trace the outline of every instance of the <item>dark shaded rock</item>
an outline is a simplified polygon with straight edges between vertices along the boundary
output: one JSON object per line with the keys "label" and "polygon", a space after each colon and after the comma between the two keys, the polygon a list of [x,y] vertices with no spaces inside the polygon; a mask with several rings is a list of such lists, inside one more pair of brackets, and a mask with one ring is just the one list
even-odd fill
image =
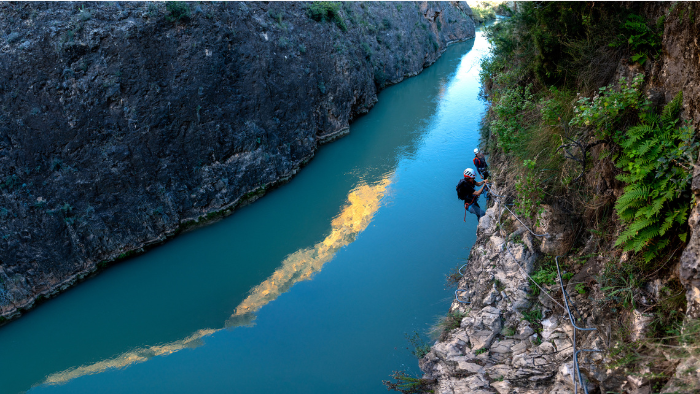
{"label": "dark shaded rock", "polygon": [[230,213],[239,203],[256,197],[268,187],[291,177],[301,165],[312,158],[320,143],[344,134],[351,120],[376,104],[378,89],[416,74],[438,58],[449,42],[471,38],[475,34],[466,3],[342,3],[339,13],[347,31],[339,23],[314,21],[307,16],[308,3],[223,3],[189,4],[193,12],[178,21],[170,20],[164,3],[0,3],[0,29],[10,34],[0,45],[0,247],[1,269],[12,267],[14,274],[0,283],[0,316],[6,317],[32,305],[38,295],[51,295],[105,264],[162,241],[214,212]]}

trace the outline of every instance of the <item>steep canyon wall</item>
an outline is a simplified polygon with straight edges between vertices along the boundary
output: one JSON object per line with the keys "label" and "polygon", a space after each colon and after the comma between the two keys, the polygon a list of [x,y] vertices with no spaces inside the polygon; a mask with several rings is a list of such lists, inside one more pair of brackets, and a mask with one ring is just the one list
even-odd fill
{"label": "steep canyon wall", "polygon": [[0,3],[0,277],[0,318],[11,318],[40,298],[57,293],[100,267],[161,242],[195,223],[231,212],[238,205],[256,198],[270,187],[291,177],[314,153],[321,143],[347,132],[350,121],[374,106],[379,89],[414,75],[434,62],[451,42],[472,38],[475,30],[465,2],[333,3],[330,10],[314,3],[190,3],[180,10],[184,3],[17,3]]}

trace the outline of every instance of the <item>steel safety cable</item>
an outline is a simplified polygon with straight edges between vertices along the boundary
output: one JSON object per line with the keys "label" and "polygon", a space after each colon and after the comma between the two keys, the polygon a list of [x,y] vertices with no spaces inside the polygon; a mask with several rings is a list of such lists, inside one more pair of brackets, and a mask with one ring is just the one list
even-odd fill
{"label": "steel safety cable", "polygon": [[573,359],[573,365],[579,381],[577,383],[576,377],[572,376],[574,383],[574,393],[576,394],[578,389],[578,383],[581,384],[585,394],[588,394],[588,390],[582,379],[580,369],[578,362],[578,354],[581,352],[602,352],[601,350],[593,349],[576,349],[576,334],[577,330],[584,331],[596,331],[598,328],[591,328],[579,327],[575,324],[575,320],[569,306],[568,298],[568,294],[565,289],[561,275],[560,268],[558,261],[559,256],[555,256],[555,261],[557,268],[557,272],[560,285],[561,286],[563,299],[565,303],[570,322],[574,329],[573,332],[573,344],[574,348]]}

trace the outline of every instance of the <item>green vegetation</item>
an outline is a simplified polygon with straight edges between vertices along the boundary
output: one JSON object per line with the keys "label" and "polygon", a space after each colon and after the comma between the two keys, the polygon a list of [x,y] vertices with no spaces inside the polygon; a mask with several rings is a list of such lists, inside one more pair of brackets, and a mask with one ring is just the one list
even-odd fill
{"label": "green vegetation", "polygon": [[452,269],[450,271],[446,276],[446,287],[454,287],[458,286],[460,279],[461,281],[462,275],[459,271],[460,266],[455,267]]}
{"label": "green vegetation", "polygon": [[381,382],[386,386],[389,391],[396,391],[407,394],[416,394],[433,393],[434,391],[430,389],[431,385],[436,383],[435,381],[414,377],[409,375],[404,371],[394,371],[391,378],[397,381],[396,382],[388,381]]}
{"label": "green vegetation", "polygon": [[523,320],[527,321],[532,324],[536,324],[540,322],[542,320],[543,316],[542,312],[540,309],[536,308],[528,311],[523,311]]}
{"label": "green vegetation", "polygon": [[[625,182],[624,194],[618,199],[614,209],[627,227],[616,240],[615,246],[622,246],[625,251],[643,252],[645,261],[649,262],[660,254],[671,243],[671,238],[664,235],[670,230],[684,228],[691,202],[690,185],[694,160],[698,151],[693,128],[679,123],[678,117],[682,104],[682,91],[663,109],[660,116],[653,112],[648,101],[644,100],[640,89],[643,79],[639,74],[629,87],[624,79],[619,80],[620,89],[616,90],[611,86],[599,88],[599,94],[592,100],[586,98],[580,99],[575,110],[577,114],[571,122],[575,125],[594,126],[598,137],[612,139],[620,148],[615,165],[625,172],[617,176],[618,180]],[[638,110],[639,123],[625,130],[617,130],[617,126],[630,109]],[[687,236],[685,232],[677,235],[684,243]]]}
{"label": "green vegetation", "polygon": [[[693,167],[700,149],[693,127],[680,120],[684,106],[682,91],[669,92],[674,98],[665,104],[647,97],[647,87],[657,83],[646,78],[643,69],[651,70],[660,53],[665,20],[676,14],[681,22],[689,9],[681,5],[672,5],[664,17],[647,19],[640,4],[555,2],[525,3],[511,17],[488,28],[486,34],[493,48],[491,57],[482,60],[482,96],[492,104],[482,125],[482,143],[493,160],[506,166],[496,179],[511,186],[516,213],[533,227],[542,204],[548,204],[569,215],[573,229],[570,251],[560,260],[563,269],[574,270],[585,263],[591,276],[576,282],[572,297],[595,306],[585,306],[606,319],[611,315],[620,319],[613,319],[611,369],[620,368],[627,374],[646,374],[656,389],[673,377],[678,359],[700,352],[697,340],[700,323],[685,320],[685,290],[672,271],[688,238],[687,218],[696,201],[690,190]],[[532,277],[536,284],[550,286],[557,284],[556,267],[551,256],[537,261]],[[631,334],[633,317],[641,314],[651,322],[643,338]],[[537,325],[543,316],[539,306],[523,313],[524,319]],[[615,77],[620,64],[636,63],[624,79]],[[654,296],[646,289],[660,282]],[[532,284],[533,296],[540,293]],[[574,273],[563,274],[568,281]],[[694,341],[685,333],[694,332]]]}
{"label": "green vegetation", "polygon": [[[675,376],[677,363],[688,357],[700,357],[700,320],[687,320],[683,326],[675,325],[666,328],[664,336],[653,340],[645,339],[629,342],[620,340],[615,342],[608,353],[611,361],[606,367],[614,369],[621,369],[627,373],[631,373],[649,380],[655,392],[660,392],[665,383],[669,381],[678,387],[684,387],[695,381],[694,370],[686,371],[681,371],[680,376]],[[638,372],[641,368],[653,366],[652,371]]]}
{"label": "green vegetation", "polygon": [[167,19],[172,22],[179,21],[186,21],[190,18],[191,12],[190,8],[188,3],[183,1],[167,1],[166,4],[166,11],[168,11]]}
{"label": "green vegetation", "polygon": [[627,47],[631,55],[631,61],[644,64],[644,62],[657,56],[661,45],[662,28],[665,20],[664,16],[660,17],[654,26],[650,27],[644,18],[635,14],[629,14],[624,22],[621,26],[621,31],[618,35],[617,39],[609,44],[610,47]]}
{"label": "green vegetation", "polygon": [[9,175],[5,177],[4,181],[0,181],[0,190],[7,188],[8,190],[12,190],[14,188],[20,183],[19,178],[16,174],[12,174],[14,175]]}
{"label": "green vegetation", "polygon": [[319,22],[332,21],[344,32],[347,31],[347,26],[340,13],[340,2],[320,1],[316,1],[308,5],[307,11],[307,15],[312,19]]}
{"label": "green vegetation", "polygon": [[495,19],[497,13],[504,14],[508,12],[507,6],[503,2],[499,1],[478,1],[474,3],[470,3],[470,7],[472,11],[472,17],[475,23],[480,24]]}
{"label": "green vegetation", "polygon": [[[539,258],[536,262],[536,268],[530,276],[537,284],[541,286],[545,285],[550,286],[558,283],[557,276],[557,270],[554,258],[552,256],[544,255]],[[565,272],[561,274],[564,281],[569,280],[574,274],[570,272]],[[540,289],[536,286],[530,286],[532,294],[536,296],[540,294]],[[564,269],[565,265],[560,268]]]}
{"label": "green vegetation", "polygon": [[441,337],[452,330],[460,327],[462,319],[468,316],[468,312],[464,313],[459,311],[448,313],[446,317],[441,317],[437,322],[430,330],[429,334],[433,337]]}
{"label": "green vegetation", "polygon": [[533,213],[537,210],[542,203],[544,196],[544,190],[539,184],[542,174],[536,168],[536,161],[527,159],[523,161],[523,173],[516,181],[515,186],[517,194],[517,198],[514,204],[516,215],[523,217],[531,217]]}
{"label": "green vegetation", "polygon": [[362,50],[364,55],[367,60],[371,59],[373,52],[370,46],[366,42],[362,42],[361,45]]}
{"label": "green vegetation", "polygon": [[430,350],[431,346],[425,342],[417,332],[414,332],[412,336],[407,333],[404,334],[406,338],[412,346],[413,348],[410,352],[419,359],[425,356]]}
{"label": "green vegetation", "polygon": [[274,20],[275,20],[277,26],[282,29],[285,30],[287,29],[287,24],[283,21],[284,15],[284,11],[282,10],[277,11],[273,9],[269,9],[271,10],[268,10],[268,15]]}
{"label": "green vegetation", "polygon": [[509,337],[515,335],[516,331],[514,327],[505,327],[501,332],[502,335],[506,337]]}

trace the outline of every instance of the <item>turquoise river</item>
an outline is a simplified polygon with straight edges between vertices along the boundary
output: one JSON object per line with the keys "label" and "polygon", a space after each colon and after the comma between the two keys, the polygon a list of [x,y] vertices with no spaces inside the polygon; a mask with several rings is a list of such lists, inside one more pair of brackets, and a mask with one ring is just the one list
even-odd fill
{"label": "turquoise river", "polygon": [[480,30],[475,39],[450,46],[438,61],[418,75],[382,91],[376,106],[366,115],[353,122],[348,136],[321,147],[314,159],[289,182],[223,220],[180,236],[144,254],[117,264],[0,328],[0,393],[294,393],[317,394],[346,393],[387,393],[382,383],[395,370],[405,370],[417,376],[420,372],[406,336],[417,332],[426,337],[429,329],[448,309],[454,291],[445,288],[445,274],[465,261],[475,238],[477,219],[471,213],[463,223],[463,206],[456,197],[455,186],[470,163],[479,140],[479,123],[486,105],[478,99],[480,62],[490,47]]}

